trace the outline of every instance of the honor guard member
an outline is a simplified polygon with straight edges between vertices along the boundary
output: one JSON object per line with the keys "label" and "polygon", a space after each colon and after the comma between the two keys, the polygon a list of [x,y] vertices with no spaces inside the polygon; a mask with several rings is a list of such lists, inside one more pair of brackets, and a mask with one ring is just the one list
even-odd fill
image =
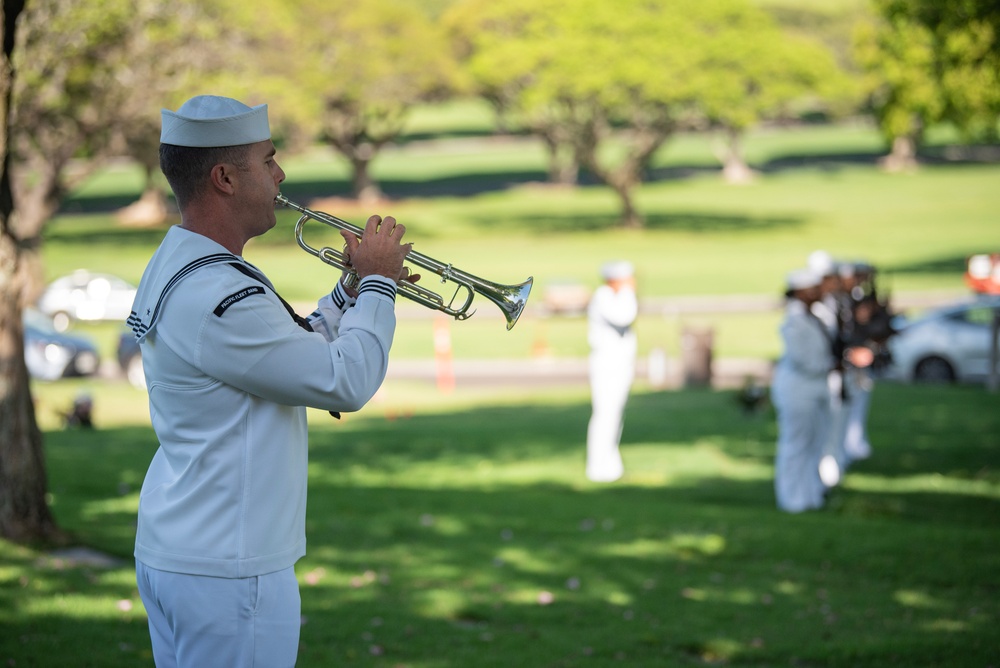
{"label": "honor guard member", "polygon": [[[845,458],[845,466],[849,466],[851,462],[866,459],[871,455],[871,448],[868,437],[867,426],[871,395],[874,385],[874,374],[871,366],[861,367],[846,365],[844,372],[845,393],[847,407],[843,432],[843,450]],[[846,262],[840,264],[840,274],[842,289],[840,297],[843,327],[842,334],[846,346],[863,346],[871,343],[868,339],[864,323],[859,322],[858,312],[863,305],[861,299],[863,294],[859,285],[858,263]]]}
{"label": "honor guard member", "polygon": [[623,427],[624,412],[634,375],[637,344],[633,325],[638,313],[638,305],[633,268],[629,262],[619,261],[605,264],[602,268],[603,285],[596,289],[588,306],[589,375],[592,398],[592,415],[589,421],[587,433],[586,476],[594,482],[611,482],[620,478],[624,471],[619,445]]}
{"label": "honor guard member", "polygon": [[159,443],[140,492],[135,553],[138,586],[147,614],[156,666],[292,666],[296,662],[300,623],[300,597],[293,566],[304,553],[307,464],[306,406],[331,411],[357,411],[370,400],[384,379],[395,326],[396,281],[408,278],[402,263],[411,246],[400,241],[405,229],[391,218],[369,217],[361,241],[344,231],[349,258],[360,279],[356,290],[339,282],[308,318],[296,317],[261,271],[242,258],[245,243],[275,227],[275,199],[285,175],[276,161],[265,105],[251,107],[230,98],[198,95],[174,111],[162,110],[160,164],[180,206],[181,224],[170,228],[145,270],[128,322],[140,343],[152,422]]}
{"label": "honor guard member", "polygon": [[828,439],[830,424],[830,400],[828,377],[832,364],[829,339],[823,322],[809,308],[821,298],[820,285],[823,277],[807,267],[788,274],[784,321],[780,329],[784,350],[776,366],[772,383],[772,397],[778,420],[778,437],[775,464],[775,491],[778,509],[793,513],[823,507],[825,487],[820,477],[819,466]]}
{"label": "honor guard member", "polygon": [[827,251],[817,250],[810,254],[807,261],[808,269],[821,277],[820,298],[810,305],[811,312],[824,323],[828,338],[828,353],[834,361],[828,376],[830,407],[830,428],[821,463],[821,477],[828,488],[839,484],[846,466],[846,456],[843,445],[843,436],[846,422],[847,398],[844,384],[842,323],[838,300],[841,284],[837,263]]}

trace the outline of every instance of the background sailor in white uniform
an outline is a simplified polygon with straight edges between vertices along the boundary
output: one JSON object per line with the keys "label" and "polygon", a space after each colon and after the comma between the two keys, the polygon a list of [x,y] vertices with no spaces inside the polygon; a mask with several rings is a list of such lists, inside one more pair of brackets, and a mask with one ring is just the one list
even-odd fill
{"label": "background sailor in white uniform", "polygon": [[777,505],[783,511],[795,513],[823,507],[825,487],[820,478],[819,468],[830,429],[830,397],[828,379],[833,360],[824,323],[809,309],[820,297],[821,275],[810,269],[802,269],[790,273],[787,278],[787,297],[784,320],[780,328],[784,351],[776,367],[772,383],[772,399],[777,412],[778,432],[774,482]]}
{"label": "background sailor in white uniform", "polygon": [[822,249],[809,254],[807,268],[821,277],[820,298],[810,305],[811,312],[825,324],[828,340],[828,349],[834,361],[828,375],[828,382],[830,406],[830,426],[820,465],[821,478],[827,487],[836,486],[841,480],[846,469],[847,459],[844,447],[844,436],[849,398],[845,390],[842,329],[843,324],[839,308],[838,295],[841,290],[841,282],[838,265],[830,254]]}
{"label": "background sailor in white uniform", "polygon": [[589,358],[589,374],[592,398],[592,412],[587,431],[586,474],[591,481],[610,482],[619,479],[625,470],[618,446],[623,428],[624,412],[634,375],[637,343],[633,325],[638,313],[638,302],[635,289],[635,279],[632,265],[624,260],[605,264],[602,268],[603,284],[595,290],[588,307],[588,340],[591,350]]}

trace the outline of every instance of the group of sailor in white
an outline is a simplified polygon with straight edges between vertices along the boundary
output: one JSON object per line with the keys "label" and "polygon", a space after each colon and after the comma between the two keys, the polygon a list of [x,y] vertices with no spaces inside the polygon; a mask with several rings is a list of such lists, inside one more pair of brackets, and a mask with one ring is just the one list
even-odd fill
{"label": "group of sailor in white", "polygon": [[783,511],[795,513],[823,507],[829,489],[839,484],[851,463],[869,457],[871,452],[867,431],[868,410],[874,379],[872,372],[874,354],[871,348],[848,334],[858,294],[852,291],[857,281],[857,263],[836,262],[825,250],[810,254],[806,267],[791,272],[787,278],[785,315],[781,328],[784,352],[776,367],[772,383],[772,398],[778,418],[778,435],[774,481],[777,507]]}
{"label": "group of sailor in white", "polygon": [[[188,188],[181,224],[170,229],[144,273],[129,321],[143,352],[152,423],[159,441],[140,494],[135,550],[137,581],[147,614],[156,665],[295,665],[301,606],[293,565],[304,554],[307,471],[306,406],[337,412],[357,410],[375,394],[385,377],[395,326],[394,302],[397,280],[415,280],[401,264],[411,245],[400,242],[405,228],[389,218],[370,217],[363,241],[345,236],[360,282],[353,288],[343,281],[322,298],[308,319],[296,316],[261,272],[242,257],[243,244],[275,226],[274,201],[284,174],[275,161],[265,104],[252,108],[229,98],[199,95],[174,112],[164,109],[160,157],[173,187]],[[789,274],[787,312],[781,330],[786,350],[775,371],[772,390],[779,424],[775,479],[777,504],[783,511],[798,512],[823,506],[825,490],[836,483],[851,462],[870,454],[865,425],[871,383],[871,351],[863,346],[844,346],[838,292],[823,285],[838,276],[837,266],[826,253],[815,253],[806,268]],[[586,475],[592,481],[612,482],[624,474],[619,447],[625,406],[635,374],[637,298],[632,264],[620,260],[602,266],[603,285],[595,291],[589,307],[590,374],[593,412],[588,425]],[[235,147],[238,152],[199,152]]]}

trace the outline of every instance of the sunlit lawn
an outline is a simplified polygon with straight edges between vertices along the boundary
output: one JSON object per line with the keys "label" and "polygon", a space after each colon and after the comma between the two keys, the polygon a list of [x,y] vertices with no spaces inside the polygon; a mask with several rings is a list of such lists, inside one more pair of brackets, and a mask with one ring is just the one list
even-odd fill
{"label": "sunlit lawn", "polygon": [[[997,395],[973,387],[931,388],[878,385],[871,418],[875,457],[853,469],[822,512],[790,517],[773,510],[774,414],[743,415],[730,392],[653,390],[639,383],[629,407],[623,445],[628,475],[620,483],[598,487],[583,480],[583,437],[590,407],[586,387],[467,388],[446,397],[429,384],[394,381],[365,410],[340,422],[313,413],[307,555],[296,568],[304,591],[301,666],[360,665],[395,667],[674,665],[819,666],[997,666],[1000,430]],[[587,351],[581,317],[543,317],[545,286],[566,278],[593,288],[601,262],[623,256],[637,264],[642,296],[655,299],[692,295],[778,295],[784,274],[820,246],[844,258],[867,258],[883,269],[883,285],[898,294],[931,291],[960,296],[966,255],[1000,248],[1000,165],[939,162],[910,175],[884,175],[873,167],[882,146],[870,128],[852,126],[760,132],[747,139],[749,156],[765,173],[751,186],[729,187],[716,177],[710,137],[679,137],[665,148],[637,198],[649,221],[642,232],[615,229],[617,202],[606,189],[590,185],[571,191],[542,187],[544,155],[528,142],[420,142],[422,134],[442,132],[442,116],[422,117],[409,140],[378,160],[375,171],[394,200],[385,206],[407,225],[419,251],[492,281],[514,283],[535,276],[531,307],[511,333],[484,299],[473,319],[449,326],[455,358],[582,357]],[[138,489],[155,446],[143,394],[117,379],[35,384],[36,407],[46,438],[52,508],[77,541],[122,560],[111,569],[75,565],[0,541],[0,664],[19,666],[130,666],[151,664],[143,612],[133,584],[131,554]],[[50,279],[82,266],[137,280],[164,230],[118,226],[108,208],[128,203],[139,185],[134,168],[116,166],[91,181],[47,228],[43,253]],[[779,352],[776,311],[695,314],[653,309],[638,322],[641,355],[659,347],[675,358],[684,326],[714,326],[717,357],[774,358]],[[287,299],[302,304],[333,285],[332,271],[300,252],[291,237],[292,215],[282,213],[278,229],[247,247],[247,258],[265,269]],[[292,198],[346,193],[344,166],[323,151],[284,160]],[[412,317],[415,306],[403,303],[393,357],[424,360],[434,353],[432,319]],[[58,415],[80,391],[95,395],[97,431],[63,431]],[[120,324],[74,327],[98,340],[105,358],[113,357]],[[445,123],[455,137],[483,132],[483,116],[456,125],[457,113]],[[337,202],[336,214],[359,223],[368,212]]]}
{"label": "sunlit lawn", "polygon": [[[312,414],[308,554],[296,567],[304,595],[300,666],[358,665],[423,667],[664,665],[827,666],[993,666],[997,658],[1000,425],[997,396],[976,388],[876,387],[871,426],[875,455],[856,466],[822,512],[793,517],[775,511],[771,483],[775,426],[772,411],[746,416],[728,391],[653,391],[639,385],[629,406],[623,444],[627,473],[619,484],[590,484],[582,477],[584,432],[590,404],[585,387],[473,389],[444,397],[430,385],[394,383],[362,412],[337,423],[318,412]],[[67,564],[34,550],[0,543],[0,664],[17,666],[150,666],[144,615],[132,578],[131,552],[138,488],[156,443],[145,416],[145,395],[119,382],[95,387],[97,431],[61,430],[54,414],[83,384],[38,384],[35,391],[46,436],[52,505],[60,524],[85,544],[121,559],[120,566],[108,569]]]}
{"label": "sunlit lawn", "polygon": [[[934,161],[915,174],[882,174],[874,165],[883,148],[871,127],[849,125],[760,131],[748,137],[747,150],[753,164],[765,170],[755,184],[728,186],[719,179],[711,148],[713,138],[700,135],[678,136],[662,150],[650,180],[636,194],[647,221],[646,229],[628,232],[614,226],[619,206],[609,189],[588,184],[574,190],[544,188],[544,155],[536,144],[522,138],[506,141],[489,138],[436,142],[415,141],[390,149],[375,162],[375,173],[393,200],[377,208],[405,222],[417,251],[487,280],[510,285],[534,276],[535,285],[527,311],[512,333],[505,331],[497,309],[480,296],[474,318],[452,328],[455,356],[470,358],[528,357],[543,346],[556,357],[575,357],[586,352],[582,318],[545,318],[545,293],[552,284],[571,280],[591,289],[599,282],[599,266],[608,259],[627,258],[637,266],[640,294],[654,304],[639,322],[641,355],[657,347],[679,355],[679,332],[686,326],[713,327],[719,357],[775,357],[779,352],[777,311],[740,314],[666,312],[655,307],[657,299],[695,295],[779,296],[786,272],[803,264],[809,252],[823,247],[843,259],[866,259],[880,268],[882,289],[901,296],[927,291],[950,298],[967,293],[962,280],[967,255],[1000,248],[1000,164]],[[118,166],[103,172],[76,194],[46,230],[44,250],[46,275],[51,279],[80,267],[109,271],[136,283],[164,228],[123,228],[107,211],[107,206],[126,204],[139,186],[134,167]],[[268,272],[285,298],[305,308],[336,280],[333,270],[302,252],[294,242],[292,212],[280,212],[279,228],[249,244],[245,256]],[[346,194],[345,166],[327,150],[307,154],[287,156],[285,192],[307,203],[322,193]],[[430,320],[408,319],[401,324],[395,355],[400,358],[427,357],[434,349]],[[330,203],[334,214],[360,224],[370,211],[342,200]],[[340,246],[337,234],[314,222],[310,243]],[[116,333],[101,333],[104,355],[112,354]],[[450,297],[452,291],[426,276],[424,284]]]}

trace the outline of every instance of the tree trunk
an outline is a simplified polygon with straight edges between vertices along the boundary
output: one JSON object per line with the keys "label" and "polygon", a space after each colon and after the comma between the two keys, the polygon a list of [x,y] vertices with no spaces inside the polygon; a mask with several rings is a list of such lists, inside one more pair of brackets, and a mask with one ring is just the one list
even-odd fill
{"label": "tree trunk", "polygon": [[540,134],[549,156],[548,165],[548,182],[554,185],[567,186],[574,186],[578,183],[579,164],[572,146],[553,137],[549,133],[542,132]]}
{"label": "tree trunk", "polygon": [[12,170],[9,181],[16,194],[17,216],[7,218],[7,229],[17,241],[18,251],[17,261],[22,306],[34,303],[44,290],[44,268],[41,256],[42,242],[42,232],[44,225],[58,210],[63,190],[59,179],[60,165],[53,162],[36,162],[29,166],[21,165],[18,170]]}
{"label": "tree trunk", "polygon": [[352,188],[354,197],[361,202],[373,202],[382,198],[383,194],[380,188],[371,175],[370,170],[371,158],[355,152],[351,158],[351,162],[353,170],[352,181]]}
{"label": "tree trunk", "polygon": [[[575,154],[579,163],[589,169],[597,179],[614,190],[623,205],[618,225],[625,228],[638,229],[644,227],[645,221],[635,205],[633,193],[643,182],[643,176],[653,155],[663,144],[673,130],[671,122],[659,114],[655,123],[635,123],[632,130],[625,135],[628,147],[625,155],[614,168],[604,167],[598,159],[598,148],[602,138],[608,136],[609,123],[597,114],[589,114],[588,119],[573,131]],[[642,114],[636,114],[641,120]]]}
{"label": "tree trunk", "polygon": [[742,152],[741,134],[739,130],[731,128],[726,130],[721,159],[723,166],[723,177],[726,182],[732,184],[745,184],[751,182],[755,175],[746,162]]}
{"label": "tree trunk", "polygon": [[0,240],[0,355],[0,537],[17,542],[46,542],[58,539],[60,534],[46,501],[47,485],[42,435],[37,425],[29,379],[24,359],[24,344],[19,295],[21,291],[15,274],[17,249],[11,238],[5,235]]}
{"label": "tree trunk", "polygon": [[896,137],[893,139],[891,151],[889,155],[883,158],[880,162],[881,167],[887,171],[892,172],[902,172],[915,170],[918,165],[916,158],[916,140],[911,136],[905,135]]}
{"label": "tree trunk", "polygon": [[24,5],[23,0],[3,0],[3,31],[4,59],[0,66],[0,117],[0,244],[0,537],[18,542],[52,541],[62,537],[46,501],[47,485],[43,453],[42,435],[37,424],[24,355],[23,325],[21,319],[22,282],[20,276],[21,241],[13,232],[11,223],[13,208],[9,168],[8,125],[13,77],[9,62],[14,43],[14,31],[17,18]]}
{"label": "tree trunk", "polygon": [[611,188],[618,197],[621,203],[621,213],[618,223],[620,227],[631,229],[641,229],[644,225],[644,219],[638,210],[634,201],[633,192],[641,183],[641,166],[633,156],[627,156],[616,169],[607,169],[601,166],[596,157],[596,150],[590,150],[583,153],[581,160],[594,174],[600,181]]}
{"label": "tree trunk", "polygon": [[621,201],[622,207],[619,225],[624,228],[631,229],[641,229],[644,225],[644,219],[637,209],[632,196],[632,192],[636,184],[629,185],[624,183],[616,183],[611,185]]}
{"label": "tree trunk", "polygon": [[123,225],[131,227],[146,227],[160,225],[166,220],[168,215],[167,198],[162,189],[150,183],[137,201],[119,210],[116,214],[116,219]]}

